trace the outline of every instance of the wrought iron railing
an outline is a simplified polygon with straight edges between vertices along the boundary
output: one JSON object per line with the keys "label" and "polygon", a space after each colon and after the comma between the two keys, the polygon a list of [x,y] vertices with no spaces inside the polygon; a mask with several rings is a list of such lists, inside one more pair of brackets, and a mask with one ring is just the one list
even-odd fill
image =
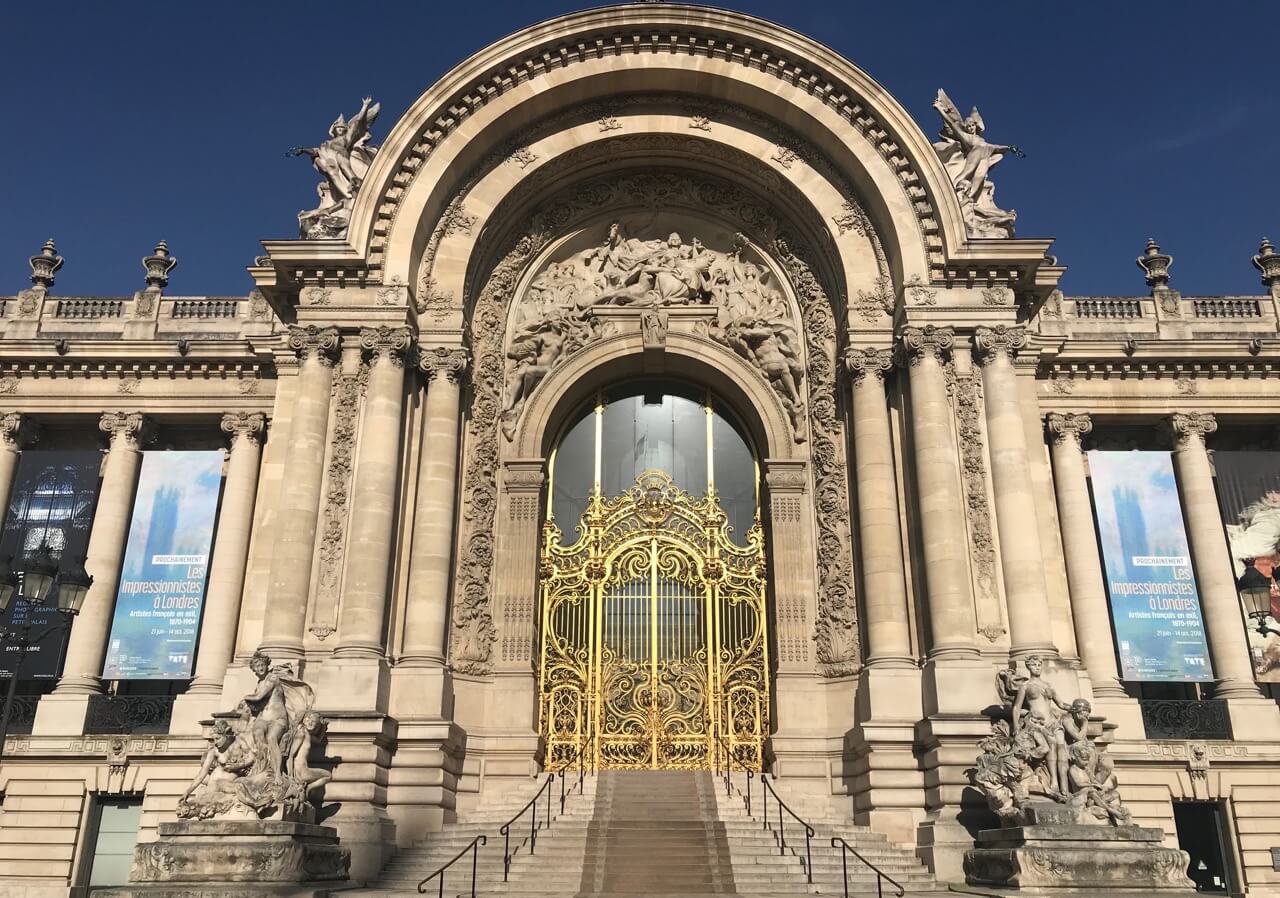
{"label": "wrought iron railing", "polygon": [[[805,837],[805,856],[802,862],[808,883],[813,884],[813,872],[811,852],[811,841],[815,833],[814,828],[794,812],[778,795],[771,785],[767,774],[761,772],[762,796],[764,811],[763,827],[772,831],[781,856],[785,854],[787,848],[784,812],[802,827]],[[777,806],[777,828],[770,827],[769,806],[769,797],[772,796]]]}
{"label": "wrought iron railing", "polygon": [[[579,795],[583,795],[586,773],[593,772],[594,764],[594,745],[595,735],[593,731],[583,742],[579,747],[573,758],[569,759],[559,770],[560,788],[559,804],[561,816],[563,815],[566,801],[566,774],[571,768],[577,767],[577,781],[575,786]],[[570,794],[574,787],[570,787]],[[590,748],[590,761],[588,759]]]}
{"label": "wrought iron railing", "polygon": [[90,695],[88,703],[84,728],[86,734],[97,735],[119,735],[149,733],[168,733],[175,697],[171,695],[127,695]]}
{"label": "wrought iron railing", "polygon": [[[528,812],[530,816],[529,855],[536,853],[537,834],[543,826],[550,829],[552,820],[551,809],[551,786],[556,777],[556,773],[550,773],[544,783],[526,805],[512,818],[499,829],[499,833],[504,837],[504,872],[503,881],[507,883],[512,859],[511,840],[511,827]],[[546,808],[545,819],[540,822],[538,818],[537,803],[546,794]]]}
{"label": "wrought iron railing", "polygon": [[1198,739],[1229,740],[1233,738],[1231,724],[1225,699],[1173,700],[1139,699],[1147,739]]}
{"label": "wrought iron railing", "polygon": [[453,858],[433,873],[418,883],[417,889],[418,893],[426,893],[425,884],[438,877],[438,898],[443,898],[446,874],[450,867],[470,851],[471,853],[471,883],[470,892],[471,898],[476,898],[476,881],[478,848],[487,844],[487,837],[482,834],[477,836]]}
{"label": "wrought iron railing", "polygon": [[[741,790],[747,815],[752,816],[752,797],[751,784],[754,777],[754,771],[747,766],[738,758],[734,755],[730,747],[719,733],[715,736],[719,749],[714,755],[714,773],[724,781],[727,797],[732,797],[733,784],[732,779],[732,769],[735,762],[745,774],[745,789]],[[720,763],[721,756],[725,759],[724,764]]]}
{"label": "wrought iron railing", "polygon": [[886,881],[892,884],[897,890],[897,898],[902,898],[905,894],[905,888],[886,874],[862,855],[842,838],[834,835],[831,839],[832,847],[841,848],[842,875],[844,890],[844,898],[849,898],[849,888],[847,864],[847,856],[851,854],[862,863],[876,874],[877,898],[883,898],[883,882]]}

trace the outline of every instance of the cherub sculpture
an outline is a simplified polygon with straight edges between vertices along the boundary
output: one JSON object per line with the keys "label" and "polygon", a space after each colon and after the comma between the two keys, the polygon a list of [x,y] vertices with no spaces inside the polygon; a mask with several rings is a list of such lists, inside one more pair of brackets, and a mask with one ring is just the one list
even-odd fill
{"label": "cherub sculpture", "polygon": [[933,105],[943,119],[941,138],[934,146],[945,166],[959,197],[967,228],[974,237],[1012,237],[1016,212],[999,209],[994,202],[994,186],[989,179],[990,170],[1008,153],[1026,156],[1018,146],[989,143],[984,137],[985,125],[976,107],[964,119],[944,90],[940,89]]}
{"label": "cherub sculpture", "polygon": [[329,138],[316,147],[294,147],[287,151],[286,156],[310,156],[316,170],[324,179],[320,189],[321,205],[315,209],[298,214],[301,237],[315,239],[342,236],[349,221],[352,202],[371,164],[377,148],[369,143],[369,131],[380,110],[380,105],[367,97],[362,100],[361,109],[347,121],[340,115],[329,128]]}

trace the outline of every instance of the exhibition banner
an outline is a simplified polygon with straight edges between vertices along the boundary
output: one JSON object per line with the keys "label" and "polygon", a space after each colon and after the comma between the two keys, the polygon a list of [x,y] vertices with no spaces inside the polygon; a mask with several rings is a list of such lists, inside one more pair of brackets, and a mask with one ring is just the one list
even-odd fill
{"label": "exhibition banner", "polygon": [[[44,543],[49,546],[53,557],[61,564],[64,558],[71,564],[84,561],[97,498],[101,453],[94,451],[23,450],[20,457],[0,539],[0,557],[10,557],[13,569],[19,572]],[[69,631],[55,632],[30,649],[21,670],[21,679],[55,679]],[[31,624],[33,639],[49,627],[65,622],[52,603],[34,608],[15,598],[6,612],[0,615],[0,631]],[[0,657],[0,676],[12,676],[18,664],[17,646],[6,646]]]}
{"label": "exhibition banner", "polygon": [[185,679],[191,676],[221,487],[223,452],[216,451],[161,451],[144,453],[103,673],[104,679]]}
{"label": "exhibition banner", "polygon": [[[1216,451],[1214,455],[1218,500],[1237,579],[1244,572],[1246,559],[1254,559],[1254,565],[1264,576],[1274,578],[1280,563],[1280,452],[1260,451]],[[1259,682],[1280,682],[1280,635],[1259,633],[1246,608],[1242,608],[1256,677]],[[1280,588],[1272,579],[1271,614],[1263,620],[1270,629],[1280,631]]]}
{"label": "exhibition banner", "polygon": [[1213,676],[1200,605],[1170,452],[1090,452],[1088,456],[1098,530],[1101,544],[1113,622],[1123,679],[1135,681],[1208,681]]}

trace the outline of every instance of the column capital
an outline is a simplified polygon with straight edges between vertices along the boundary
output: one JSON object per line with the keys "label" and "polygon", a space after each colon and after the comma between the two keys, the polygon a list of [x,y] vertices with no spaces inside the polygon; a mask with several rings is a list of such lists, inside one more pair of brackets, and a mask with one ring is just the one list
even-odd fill
{"label": "column capital", "polygon": [[100,417],[99,428],[114,445],[118,439],[123,440],[130,448],[139,449],[155,440],[158,431],[151,419],[139,412],[107,412]]}
{"label": "column capital", "polygon": [[429,382],[442,375],[454,383],[459,383],[465,375],[470,362],[468,350],[463,347],[434,346],[436,347],[420,347],[418,366]]}
{"label": "column capital", "polygon": [[801,460],[766,460],[764,466],[765,481],[772,494],[787,493],[804,493],[808,483],[807,464]]}
{"label": "column capital", "polygon": [[855,383],[862,381],[866,375],[870,374],[878,380],[883,381],[888,372],[894,367],[894,352],[888,348],[856,347],[847,347],[844,356],[845,368]]}
{"label": "column capital", "polygon": [[993,327],[981,326],[977,327],[974,334],[974,346],[980,364],[985,365],[1002,357],[1011,361],[1018,350],[1026,346],[1027,336],[1025,327],[1019,326],[997,325]]}
{"label": "column capital", "polygon": [[0,446],[7,449],[20,449],[38,442],[41,435],[41,427],[22,413],[12,412],[0,414]]}
{"label": "column capital", "polygon": [[242,437],[248,440],[255,445],[259,446],[266,422],[266,416],[261,413],[236,412],[223,414],[221,421],[221,430],[230,435],[232,444]]}
{"label": "column capital", "polygon": [[1179,412],[1170,415],[1163,424],[1172,437],[1175,448],[1180,449],[1187,448],[1197,442],[1203,447],[1206,436],[1215,432],[1218,426],[1215,415],[1201,412],[1183,413]]}
{"label": "column capital", "polygon": [[1092,432],[1093,424],[1091,416],[1085,413],[1054,413],[1047,415],[1046,423],[1053,445],[1060,445],[1066,442],[1074,442],[1078,447],[1083,437]]}
{"label": "column capital", "polygon": [[412,342],[412,334],[408,327],[391,327],[381,326],[362,328],[360,332],[360,346],[370,354],[370,364],[376,364],[385,358],[398,367],[403,367],[405,356]]}
{"label": "column capital", "polygon": [[910,365],[914,367],[926,356],[932,357],[941,363],[946,353],[954,346],[955,333],[952,327],[941,327],[930,324],[922,327],[909,326],[902,328],[899,335],[901,348],[908,358]]}
{"label": "column capital", "polygon": [[519,492],[539,492],[546,480],[546,462],[543,458],[536,459],[512,459],[504,462],[503,481],[503,487],[508,493]]}
{"label": "column capital", "polygon": [[289,329],[288,346],[304,361],[311,357],[315,358],[328,368],[334,363],[339,345],[339,333],[336,327],[321,327],[314,325],[291,325]]}

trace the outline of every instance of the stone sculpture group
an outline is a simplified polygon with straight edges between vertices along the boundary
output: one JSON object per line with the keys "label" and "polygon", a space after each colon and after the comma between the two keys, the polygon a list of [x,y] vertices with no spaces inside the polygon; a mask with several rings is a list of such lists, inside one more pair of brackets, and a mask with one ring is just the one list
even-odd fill
{"label": "stone sculpture group", "polygon": [[1026,675],[1018,672],[1014,661],[998,675],[998,689],[1003,703],[1002,714],[993,722],[991,735],[982,742],[973,778],[1004,826],[1023,825],[1027,809],[1034,802],[1052,802],[1074,810],[1077,823],[1108,823],[1119,826],[1131,823],[1131,814],[1121,803],[1112,760],[1103,744],[1098,743],[1089,733],[1091,706],[1087,700],[1077,699],[1068,705],[1060,701],[1053,686],[1043,678],[1044,660],[1034,655],[1025,660]]}
{"label": "stone sculpture group", "polygon": [[225,819],[256,820],[268,817],[310,823],[319,791],[329,780],[329,772],[308,767],[308,756],[313,745],[323,741],[327,722],[313,710],[314,692],[307,684],[294,678],[288,666],[273,666],[269,657],[257,652],[249,663],[259,682],[257,688],[239,703],[237,720],[217,719],[199,772],[180,799],[176,814],[183,819]]}
{"label": "stone sculpture group", "polygon": [[298,213],[300,236],[305,239],[332,239],[344,236],[348,228],[353,200],[369,169],[378,147],[369,144],[369,131],[380,110],[380,105],[367,97],[362,100],[361,109],[348,120],[340,115],[330,126],[328,139],[315,147],[294,147],[287,151],[286,156],[308,156],[323,179],[316,187],[320,202],[317,208]]}
{"label": "stone sculpture group", "polygon": [[643,308],[642,323],[653,340],[655,327],[663,320],[651,311],[679,305],[702,305],[716,308],[716,323],[707,334],[755,365],[774,388],[791,419],[798,440],[802,439],[803,400],[800,385],[804,372],[797,335],[785,297],[773,280],[768,268],[749,260],[750,244],[745,236],[736,234],[728,252],[712,251],[696,236],[688,243],[675,231],[664,239],[643,240],[626,236],[620,223],[614,222],[601,243],[560,261],[551,261],[530,283],[515,311],[509,346],[502,421],[509,439],[522,404],[539,382],[562,360],[604,333],[604,324],[594,312],[602,306]]}
{"label": "stone sculpture group", "polygon": [[1013,236],[1016,212],[998,208],[994,201],[994,186],[989,177],[990,171],[1008,153],[1020,156],[1024,155],[1017,146],[990,143],[984,138],[985,124],[976,107],[964,118],[943,89],[939,91],[933,105],[943,119],[940,141],[933,143],[957,192],[967,230],[971,236],[986,238],[1007,238]]}

